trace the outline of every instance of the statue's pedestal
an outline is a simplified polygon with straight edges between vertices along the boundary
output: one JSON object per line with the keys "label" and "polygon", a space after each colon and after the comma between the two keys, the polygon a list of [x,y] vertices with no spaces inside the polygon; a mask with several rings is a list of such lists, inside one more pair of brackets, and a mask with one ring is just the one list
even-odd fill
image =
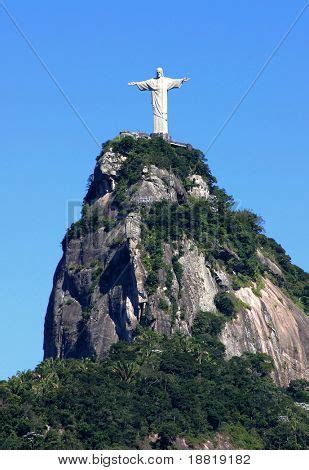
{"label": "statue's pedestal", "polygon": [[151,133],[150,136],[152,138],[159,137],[167,141],[171,141],[172,139],[170,135],[166,133]]}

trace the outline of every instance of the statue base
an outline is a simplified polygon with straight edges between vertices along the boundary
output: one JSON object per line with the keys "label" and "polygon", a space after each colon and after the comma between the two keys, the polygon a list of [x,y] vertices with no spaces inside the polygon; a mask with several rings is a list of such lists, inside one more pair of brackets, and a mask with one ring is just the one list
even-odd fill
{"label": "statue base", "polygon": [[167,141],[171,141],[172,139],[170,135],[166,133],[151,133],[150,136],[152,138],[159,137]]}
{"label": "statue base", "polygon": [[189,149],[192,149],[192,146],[190,144],[174,141],[172,139],[170,135],[169,134],[159,133],[151,133],[150,135],[144,132],[128,131],[122,131],[119,133],[120,137],[124,137],[128,136],[133,137],[136,139],[141,138],[152,139],[150,138],[160,137],[166,141],[169,142],[170,145],[174,147],[181,147]]}

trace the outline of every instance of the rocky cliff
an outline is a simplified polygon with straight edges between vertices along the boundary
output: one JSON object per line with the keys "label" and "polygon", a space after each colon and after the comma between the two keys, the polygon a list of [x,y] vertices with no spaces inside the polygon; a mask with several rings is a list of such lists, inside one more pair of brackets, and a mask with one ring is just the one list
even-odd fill
{"label": "rocky cliff", "polygon": [[282,385],[287,385],[292,378],[308,378],[307,357],[308,352],[309,320],[304,311],[306,305],[306,274],[292,264],[282,248],[263,234],[259,218],[250,212],[233,210],[233,199],[218,187],[200,151],[174,146],[160,139],[124,137],[107,142],[97,160],[84,202],[81,219],[70,227],[63,241],[63,256],[56,270],[45,321],[44,358],[92,357],[100,360],[106,356],[111,346],[119,340],[133,341],[139,323],[166,336],[178,330],[189,335],[194,318],[202,311],[219,311],[226,317],[226,321],[220,335],[228,358],[246,352],[265,352],[272,358],[275,366],[274,378]]}

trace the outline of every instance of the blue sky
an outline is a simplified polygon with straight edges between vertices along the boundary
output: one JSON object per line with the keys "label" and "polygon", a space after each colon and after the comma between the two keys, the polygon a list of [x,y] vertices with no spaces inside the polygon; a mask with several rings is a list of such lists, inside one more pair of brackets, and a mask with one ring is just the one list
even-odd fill
{"label": "blue sky", "polygon": [[[205,151],[220,127],[304,5],[305,0],[256,0],[168,2],[122,1],[113,2],[69,0],[37,1],[6,0],[5,5],[46,63],[99,142],[105,141],[124,129],[151,131],[152,121],[149,94],[127,87],[127,81],[150,79],[158,65],[164,67],[166,75],[176,78],[189,75],[191,81],[169,95],[170,132],[174,139],[188,142]],[[0,181],[2,229],[0,233],[1,287],[0,378],[34,366],[42,359],[43,323],[54,271],[61,254],[60,243],[66,229],[68,200],[82,200],[88,175],[92,172],[98,148],[0,6],[1,62],[1,142]],[[220,185],[244,206],[263,216],[267,234],[282,244],[294,262],[304,269],[308,269],[309,259],[307,247],[308,231],[307,200],[309,99],[308,94],[309,7],[207,155],[209,164]]]}

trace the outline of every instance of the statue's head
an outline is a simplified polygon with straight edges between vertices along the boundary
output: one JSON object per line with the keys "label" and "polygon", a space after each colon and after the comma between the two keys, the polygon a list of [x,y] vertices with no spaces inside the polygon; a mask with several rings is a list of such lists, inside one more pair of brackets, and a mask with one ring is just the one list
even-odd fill
{"label": "statue's head", "polygon": [[164,76],[163,72],[163,68],[159,67],[156,69],[157,78],[163,77]]}

